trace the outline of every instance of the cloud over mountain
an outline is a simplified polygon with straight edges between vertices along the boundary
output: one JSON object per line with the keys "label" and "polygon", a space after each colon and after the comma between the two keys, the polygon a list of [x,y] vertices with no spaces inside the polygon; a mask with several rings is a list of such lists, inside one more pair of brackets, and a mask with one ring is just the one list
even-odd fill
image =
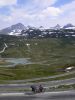
{"label": "cloud over mountain", "polygon": [[[64,4],[62,4],[62,0],[61,1],[61,3],[59,2],[60,0],[0,0],[0,28],[4,28],[5,27],[16,23],[21,22],[26,25],[39,26],[43,26],[48,27],[56,25],[57,23],[63,25],[67,23],[71,23],[74,24],[75,22],[74,18],[75,14],[75,1],[73,0],[72,0],[69,2],[68,2],[69,0],[66,0],[67,3],[65,3],[65,0],[63,0]],[[56,4],[57,3],[60,5],[56,6]]]}

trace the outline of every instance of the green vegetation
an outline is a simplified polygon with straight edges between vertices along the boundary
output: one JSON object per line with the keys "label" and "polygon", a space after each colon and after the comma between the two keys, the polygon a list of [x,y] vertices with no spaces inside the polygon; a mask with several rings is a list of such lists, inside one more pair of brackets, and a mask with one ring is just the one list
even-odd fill
{"label": "green vegetation", "polygon": [[[73,66],[75,66],[75,39],[73,38],[57,38],[41,39],[30,39],[26,40],[25,38],[21,37],[14,37],[16,38],[10,37],[10,38],[8,37],[6,38],[1,41],[1,48],[5,45],[3,44],[2,43],[6,43],[8,46],[8,48],[6,48],[5,52],[0,54],[1,57],[6,58],[30,58],[30,60],[32,63],[33,64],[23,65],[20,64],[13,67],[8,67],[8,63],[4,61],[0,62],[0,80],[12,80],[27,79],[39,77],[50,76],[54,75],[61,74],[65,73],[65,69],[68,67]],[[2,65],[5,64],[7,68],[4,67],[3,69]],[[65,77],[63,78],[62,76],[63,80]],[[28,44],[30,45],[27,45]]]}
{"label": "green vegetation", "polygon": [[3,79],[6,80],[10,80],[8,79],[12,80],[16,80],[21,79],[19,80],[24,79],[37,78],[35,77],[39,78],[38,77],[50,76],[62,73],[65,73],[63,72],[56,71],[57,68],[50,67],[45,65],[33,64],[31,65],[18,65],[14,67],[8,68],[0,68],[0,79],[3,80]]}
{"label": "green vegetation", "polygon": [[53,78],[45,79],[41,79],[34,81],[30,81],[34,83],[45,82],[52,81],[57,80],[55,81],[59,80],[63,80],[68,79],[75,78],[75,73],[71,74],[73,73],[70,74],[69,72],[69,75],[66,75]]}

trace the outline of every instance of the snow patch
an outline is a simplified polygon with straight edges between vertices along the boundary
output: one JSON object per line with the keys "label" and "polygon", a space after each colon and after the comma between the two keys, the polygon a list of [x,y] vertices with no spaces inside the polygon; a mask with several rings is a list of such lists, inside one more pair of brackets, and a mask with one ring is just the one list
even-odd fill
{"label": "snow patch", "polygon": [[27,43],[26,45],[29,46],[31,45]]}
{"label": "snow patch", "polygon": [[74,67],[75,66],[73,66],[66,68],[67,73],[68,72],[71,71]]}

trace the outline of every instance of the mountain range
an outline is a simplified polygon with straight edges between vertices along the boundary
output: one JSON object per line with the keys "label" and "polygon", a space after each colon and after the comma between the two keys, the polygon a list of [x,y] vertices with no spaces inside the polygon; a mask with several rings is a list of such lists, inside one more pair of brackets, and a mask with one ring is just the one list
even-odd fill
{"label": "mountain range", "polygon": [[[26,26],[24,26],[22,23],[17,23],[17,24],[11,26],[3,29],[4,29],[0,30],[0,33],[1,35],[14,35],[14,36],[25,36],[25,37],[33,37],[36,38],[36,37],[48,37],[49,35],[54,35],[54,32],[56,34],[56,31],[58,34],[61,33],[61,30],[72,29],[72,30],[75,30],[75,26],[69,23],[69,24],[67,24],[62,27],[62,26],[60,26],[58,23],[57,25],[48,29],[45,29],[43,26],[41,26],[39,28],[35,28],[35,27],[28,26],[26,27]],[[57,31],[58,31],[58,32]],[[66,33],[65,33],[66,34]],[[73,34],[72,34],[73,35]]]}
{"label": "mountain range", "polygon": [[3,29],[1,31],[0,29],[0,34],[11,35],[17,35],[21,34],[21,31],[25,29],[25,26],[23,24],[19,23],[16,24],[11,26]]}

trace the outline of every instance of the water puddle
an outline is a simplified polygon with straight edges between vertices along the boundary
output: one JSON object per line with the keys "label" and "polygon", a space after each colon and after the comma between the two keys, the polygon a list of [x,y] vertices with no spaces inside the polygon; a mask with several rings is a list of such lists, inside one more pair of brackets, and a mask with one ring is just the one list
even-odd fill
{"label": "water puddle", "polygon": [[0,65],[0,67],[7,67],[5,66],[9,67],[21,64],[24,65],[28,64],[32,64],[32,61],[31,63],[30,58],[1,58],[0,60],[6,62],[4,63],[8,63],[6,64]]}

